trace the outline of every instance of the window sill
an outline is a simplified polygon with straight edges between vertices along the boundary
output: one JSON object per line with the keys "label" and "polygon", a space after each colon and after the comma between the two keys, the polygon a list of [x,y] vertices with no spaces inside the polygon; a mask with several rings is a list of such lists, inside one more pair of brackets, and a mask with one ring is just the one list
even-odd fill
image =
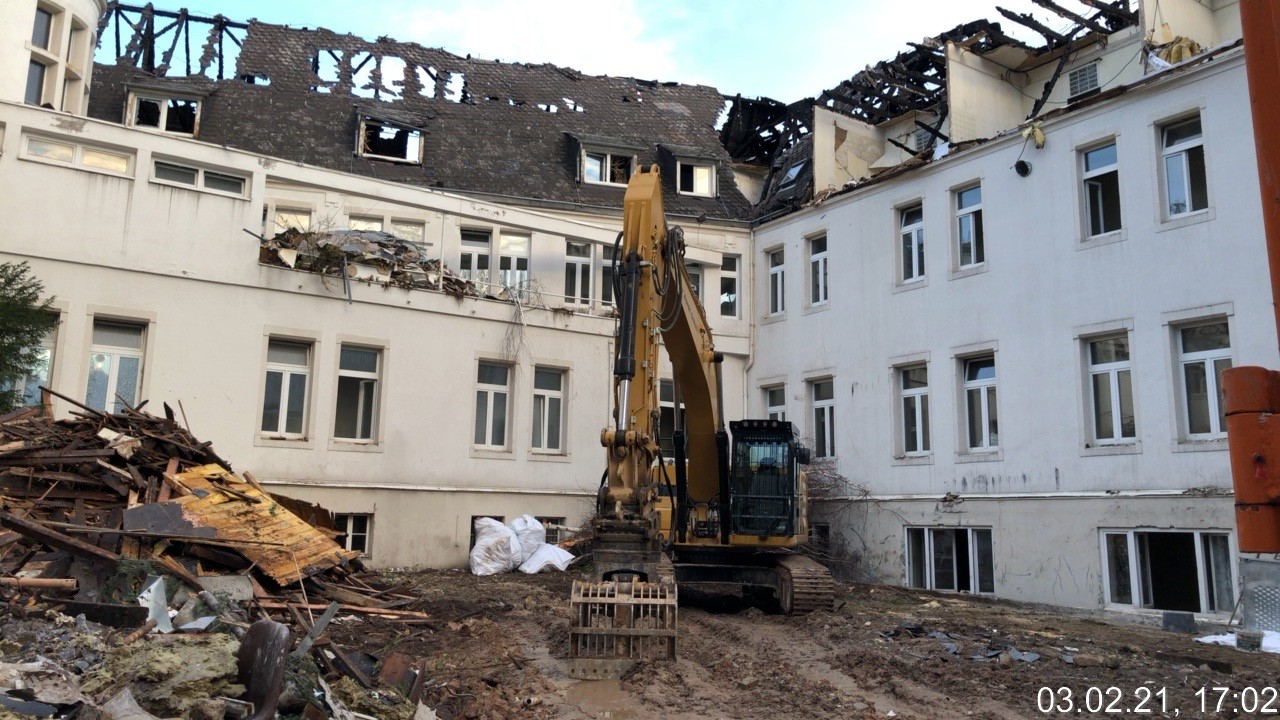
{"label": "window sill", "polygon": [[891,465],[896,466],[911,466],[930,465],[934,464],[934,458],[932,452],[928,453],[908,455],[904,454],[894,456],[891,461]]}
{"label": "window sill", "polygon": [[786,318],[786,313],[784,312],[779,314],[763,316],[759,322],[763,325],[765,325],[784,321]]}
{"label": "window sill", "polygon": [[572,459],[570,455],[562,453],[549,452],[529,451],[527,459],[532,462],[546,462],[569,463]]}
{"label": "window sill", "polygon": [[955,280],[984,273],[988,271],[988,265],[984,262],[982,263],[954,269],[950,272],[948,280]]}
{"label": "window sill", "polygon": [[1122,227],[1121,229],[1099,235],[1081,238],[1077,245],[1076,250],[1079,251],[1116,243],[1127,240],[1127,228]]}
{"label": "window sill", "polygon": [[254,447],[265,447],[295,449],[314,449],[315,444],[310,437],[262,436],[264,435],[256,435],[254,442]]}
{"label": "window sill", "polygon": [[922,278],[905,281],[900,281],[896,283],[892,290],[893,294],[922,288],[928,286],[928,276]]}
{"label": "window sill", "polygon": [[472,446],[469,452],[469,457],[476,459],[516,460],[514,453],[510,450],[489,449],[479,448]]}
{"label": "window sill", "polygon": [[342,451],[372,453],[382,453],[384,450],[382,445],[375,440],[361,441],[363,440],[331,438],[328,447],[329,451]]}
{"label": "window sill", "polygon": [[189,138],[195,138],[197,133],[191,133],[176,131],[171,131],[157,126],[145,125],[140,125],[133,123],[128,123],[127,127],[141,131],[155,133],[170,136]]}
{"label": "window sill", "polygon": [[1004,461],[1003,449],[996,449],[980,451],[976,450],[958,453],[955,460],[956,464],[970,463],[993,462]]}
{"label": "window sill", "polygon": [[1102,444],[1092,444],[1082,447],[1080,453],[1081,457],[1086,457],[1109,456],[1142,454],[1142,448],[1141,442],[1124,442],[1126,443]]}
{"label": "window sill", "polygon": [[829,300],[819,304],[810,305],[802,309],[801,315],[808,315],[829,310],[831,306]]}
{"label": "window sill", "polygon": [[691,197],[708,198],[713,198],[718,197],[714,194],[706,193],[701,193],[686,191],[678,191],[677,194],[681,196]]}
{"label": "window sill", "polygon": [[[149,181],[154,184],[206,194],[221,197],[243,201],[248,201],[249,198],[242,194],[236,194],[207,188],[198,186],[168,181],[152,177]],[[245,179],[246,186],[250,180]]]}
{"label": "window sill", "polygon": [[628,185],[625,183],[616,183],[590,180],[585,179],[580,182],[585,185],[601,186],[606,187],[620,188],[625,189]]}
{"label": "window sill", "polygon": [[1211,221],[1216,218],[1216,210],[1212,206],[1204,210],[1184,214],[1173,218],[1169,218],[1162,221],[1156,232],[1160,233],[1202,223]]}
{"label": "window sill", "polygon": [[1228,442],[1226,436],[1216,438],[1196,439],[1185,438],[1176,440],[1173,444],[1172,451],[1176,453],[1183,452],[1195,452],[1224,451],[1228,450]]}

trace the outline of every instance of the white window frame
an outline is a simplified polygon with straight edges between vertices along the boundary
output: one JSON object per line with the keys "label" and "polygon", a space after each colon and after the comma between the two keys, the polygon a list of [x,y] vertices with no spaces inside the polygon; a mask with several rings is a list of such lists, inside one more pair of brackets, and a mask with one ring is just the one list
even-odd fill
{"label": "white window frame", "polygon": [[[173,160],[153,156],[150,181],[157,184],[219,195],[225,197],[244,199],[247,195],[250,183],[249,178],[232,172],[214,170]],[[159,177],[158,170],[161,165],[197,173],[193,183]],[[242,189],[237,193],[209,186],[208,182],[210,176],[231,180],[239,180]]]}
{"label": "white window frame", "polygon": [[[1124,227],[1123,206],[1118,207],[1119,225],[1111,230],[1103,227],[1106,215],[1105,208],[1105,198],[1100,190],[1102,183],[1098,178],[1115,173],[1117,189],[1120,187],[1118,143],[1114,137],[1078,150],[1079,166],[1081,171],[1084,236],[1086,240],[1105,236],[1122,231]],[[1092,169],[1088,168],[1088,154],[1112,147],[1116,158],[1112,163]],[[1119,191],[1117,191],[1117,203],[1119,200]],[[1094,232],[1096,224],[1099,232]],[[1095,213],[1095,199],[1097,209]]]}
{"label": "white window frame", "polygon": [[[623,150],[591,147],[583,147],[580,152],[579,162],[580,174],[583,183],[619,187],[626,187],[629,180],[636,172],[636,157],[634,153]],[[587,176],[587,167],[588,159],[591,155],[603,157],[601,179],[593,180]],[[628,165],[627,178],[619,182],[612,179],[612,165],[614,158],[626,158]]]}
{"label": "white window frame", "polygon": [[701,264],[694,261],[686,261],[685,266],[689,281],[694,297],[702,305],[704,294],[705,275]]}
{"label": "white window frame", "polygon": [[[932,453],[929,396],[928,363],[913,363],[895,368],[895,386],[898,397],[898,413],[899,417],[898,438],[899,452],[905,457],[927,457]],[[925,370],[925,386],[906,388],[908,373],[917,370]],[[917,448],[908,447],[908,430],[914,430],[917,439]],[[914,415],[914,423],[909,424],[908,406],[912,408]]]}
{"label": "white window frame", "polygon": [[[347,443],[376,444],[380,434],[380,422],[382,387],[381,377],[384,365],[384,348],[352,343],[340,343],[339,348],[337,377],[339,381],[334,383],[334,425],[332,437],[335,441]],[[339,382],[342,377],[357,379],[360,383],[357,401],[356,430],[354,437],[345,437],[337,435],[337,405],[339,393]],[[347,369],[341,368],[341,351],[346,348],[374,353],[376,357],[376,370],[372,372]],[[361,437],[361,429],[364,425],[366,392],[374,394],[369,409],[369,437]]]}
{"label": "white window frame", "polygon": [[[1133,394],[1132,353],[1131,340],[1127,330],[1081,338],[1085,364],[1086,388],[1086,405],[1088,409],[1088,422],[1090,441],[1096,445],[1131,445],[1137,442],[1137,428],[1136,407]],[[1108,362],[1095,362],[1093,355],[1093,343],[1124,338],[1128,348],[1128,357],[1123,360]],[[1099,431],[1099,401],[1095,378],[1106,376],[1110,402],[1111,438],[1104,438]],[[1124,435],[1123,406],[1120,375],[1127,372],[1129,379],[1129,392],[1128,403],[1134,414],[1134,423],[1131,435]]]}
{"label": "white window frame", "polygon": [[[333,513],[335,530],[339,529],[343,532],[342,545],[344,550],[358,550],[354,546],[353,537],[358,536],[364,538],[363,547],[360,551],[363,557],[370,557],[374,523],[374,513]],[[351,529],[352,521],[356,517],[365,518],[365,533],[353,533]]]}
{"label": "white window frame", "polygon": [[382,232],[385,226],[384,217],[373,215],[349,214],[347,228],[354,231],[375,232]]}
{"label": "white window frame", "polygon": [[[312,390],[312,368],[314,361],[314,345],[312,341],[280,337],[268,337],[268,357],[263,374],[264,382],[264,391],[261,411],[259,417],[259,433],[262,437],[276,439],[298,439],[307,437],[308,433],[310,410],[310,397]],[[273,371],[281,373],[280,395],[277,399],[279,411],[275,430],[269,430],[262,427],[262,415],[265,411],[267,401],[266,392],[266,376]],[[300,431],[290,433],[287,429],[287,410],[292,394],[292,381],[295,376],[303,376],[302,417]],[[274,362],[269,359],[270,347],[271,343],[281,343],[299,346],[306,349],[306,362],[302,365]]]}
{"label": "white window frame", "polygon": [[[138,372],[133,391],[133,405],[138,404],[142,392],[144,375],[146,371],[145,362],[149,326],[147,322],[128,319],[120,319],[109,317],[94,317],[90,324],[91,337],[97,324],[124,326],[137,329],[139,333],[139,347],[133,348],[92,342],[89,351],[88,365],[92,373],[95,355],[105,355],[110,357],[111,368],[108,375],[104,407],[96,409],[112,413],[120,410],[116,397],[119,391],[120,358],[132,358],[138,360]],[[86,376],[86,404],[88,404],[88,389]]]}
{"label": "white window frame", "polygon": [[[962,425],[963,439],[962,447],[970,454],[993,453],[1000,450],[998,424],[998,393],[997,389],[998,369],[995,353],[984,353],[959,358],[962,383],[962,407],[964,414],[964,421]],[[970,425],[973,415],[970,403],[970,391],[978,391],[979,403],[979,415],[982,425],[982,442],[976,446],[972,443],[973,429]],[[985,361],[992,360],[993,376],[989,378],[968,380],[970,363]],[[994,440],[990,428],[994,409],[997,422],[997,428]],[[991,401],[995,402],[994,408]]]}
{"label": "white window frame", "polygon": [[[424,163],[425,149],[425,134],[422,129],[408,125],[391,122],[372,117],[361,117],[357,130],[356,145],[357,154],[362,157],[395,163],[413,165],[420,165]],[[408,131],[410,139],[416,134],[416,153],[412,139],[406,142],[406,155],[402,157],[378,154],[369,150],[365,140],[368,128],[372,125],[393,129]]]}
{"label": "white window frame", "polygon": [[[470,281],[478,287],[487,292],[491,286],[495,270],[493,247],[492,248],[494,232],[491,228],[462,228],[460,243],[459,274],[463,279]],[[469,233],[487,235],[483,243],[479,240],[466,238]],[[477,267],[482,256],[485,260],[486,268],[482,269]],[[462,268],[466,258],[470,259],[471,268],[467,269]]]}
{"label": "white window frame", "polygon": [[[63,167],[71,167],[85,171],[109,175],[117,177],[132,178],[135,165],[135,155],[129,152],[105,148],[41,134],[26,133],[22,134],[21,159]],[[95,154],[109,156],[125,161],[125,169],[122,171],[92,164],[91,157]],[[70,155],[66,157],[55,157],[32,149],[32,143],[42,143],[47,146],[56,146],[64,149]]]}
{"label": "white window frame", "polygon": [[[1102,564],[1103,604],[1110,608],[1137,609],[1154,607],[1153,589],[1142,565],[1142,538],[1138,537],[1159,533],[1188,533],[1193,535],[1199,595],[1200,615],[1226,615],[1235,610],[1235,599],[1239,591],[1239,573],[1236,541],[1233,531],[1222,529],[1141,528],[1115,528],[1103,527],[1098,530]],[[1111,558],[1108,549],[1108,536],[1124,536],[1127,556],[1130,603],[1117,601],[1113,597],[1115,590],[1112,586]],[[1230,587],[1225,589],[1222,603],[1212,594],[1212,558],[1206,559],[1206,539],[1207,535],[1226,540]]]}
{"label": "white window frame", "polygon": [[768,420],[786,421],[787,415],[786,385],[781,383],[762,387],[765,409],[765,415]]}
{"label": "white window frame", "polygon": [[275,234],[291,229],[301,232],[310,232],[314,215],[311,209],[307,208],[276,205],[272,212],[272,223]]}
{"label": "white window frame", "polygon": [[785,248],[779,247],[765,251],[766,265],[769,277],[768,288],[769,295],[768,316],[773,317],[782,316],[785,312]]}
{"label": "white window frame", "polygon": [[[677,164],[675,180],[678,194],[701,197],[715,197],[717,188],[717,176],[715,164],[707,162],[694,162],[679,160]],[[692,168],[693,174],[693,189],[686,190],[681,187],[684,167]],[[701,192],[696,189],[698,184],[697,179],[699,169],[707,172],[707,187],[705,191]]]}
{"label": "white window frame", "polygon": [[[564,299],[567,304],[588,306],[592,303],[591,283],[593,260],[593,246],[591,242],[566,239],[565,244],[565,278]],[[585,251],[586,255],[579,255],[571,254],[571,250]]]}
{"label": "white window frame", "polygon": [[[197,137],[199,133],[202,111],[204,107],[204,100],[195,96],[140,92],[130,92],[128,97],[129,107],[126,122],[127,126],[142,130],[186,137]],[[192,132],[187,132],[166,129],[169,103],[175,101],[196,103]],[[139,106],[142,101],[150,101],[159,105],[160,112],[157,126],[138,124]]]}
{"label": "white window frame", "polygon": [[[827,305],[829,301],[828,258],[829,241],[826,232],[808,238],[806,244],[809,254],[809,299],[811,307],[819,307]],[[815,252],[820,243],[821,249]]]}
{"label": "white window frame", "polygon": [[[546,366],[535,366],[534,372],[533,411],[533,421],[531,441],[531,449],[534,453],[561,455],[566,454],[565,446],[567,422],[566,386],[568,381],[568,371],[563,368]],[[553,399],[559,401],[558,444],[554,447],[549,443],[550,411]],[[537,372],[551,372],[559,376],[560,389],[549,389],[537,387]]]}
{"label": "white window frame", "polygon": [[532,240],[531,234],[500,232],[498,239],[498,278],[502,290],[519,301],[528,299],[530,291],[529,282],[530,278],[529,269]]}
{"label": "white window frame", "polygon": [[[948,592],[965,592],[988,595],[995,593],[995,568],[994,533],[992,527],[950,526],[904,526],[904,553],[906,570],[905,583],[906,587]],[[953,552],[951,573],[956,587],[946,588],[937,587],[935,548],[935,534],[944,532],[951,533],[964,531],[968,534],[969,588],[959,588],[959,564],[957,555]],[[991,566],[990,589],[983,590],[981,572],[979,566],[978,533],[986,533],[990,541],[992,551]],[[923,588],[912,584],[913,571],[916,569],[912,551],[912,531],[921,531],[924,543],[923,554],[926,566],[922,569],[925,582]]]}
{"label": "white window frame", "polygon": [[613,257],[618,251],[613,243],[601,245],[601,269],[599,289],[600,302],[602,307],[610,307],[614,306],[613,268],[614,262]]}
{"label": "white window frame", "polygon": [[[954,227],[956,268],[960,270],[968,270],[985,266],[985,225],[984,221],[981,182],[976,182],[956,189],[952,192],[955,221]],[[976,189],[978,193],[978,202],[961,207],[962,195]],[[963,262],[966,228],[968,231],[971,245],[970,252],[971,261],[967,263]]]}
{"label": "white window frame", "polygon": [[[1226,438],[1226,428],[1222,420],[1221,391],[1219,372],[1215,368],[1219,360],[1225,360],[1227,364],[1225,369],[1235,366],[1230,341],[1230,321],[1225,317],[1182,323],[1173,326],[1175,347],[1177,351],[1177,371],[1176,378],[1181,406],[1179,421],[1185,440],[1203,440]],[[1205,373],[1208,416],[1211,429],[1208,433],[1193,433],[1191,429],[1190,407],[1186,377],[1186,367],[1193,364],[1203,364]],[[1221,349],[1188,352],[1184,350],[1182,330],[1219,324],[1227,327],[1228,347]]]}
{"label": "white window frame", "polygon": [[[899,245],[898,251],[899,263],[899,284],[909,284],[923,281],[926,276],[924,257],[924,226],[923,203],[917,202],[897,208]],[[906,223],[906,214],[914,210],[920,211],[920,219],[909,224]],[[908,274],[908,261],[910,265],[910,274]]]}
{"label": "white window frame", "polygon": [[[37,395],[33,398],[34,402],[28,402],[28,392],[34,389],[38,392],[38,386],[52,387],[54,359],[56,354],[57,334],[57,326],[48,331],[35,346],[39,357],[35,372],[21,376],[12,380],[0,379],[0,389],[8,388],[15,391],[20,403],[29,407],[34,407],[42,404],[41,396]],[[51,312],[51,316],[61,321],[57,313]],[[29,388],[27,384],[35,382],[35,388]]]}
{"label": "white window frame", "polygon": [[546,543],[555,545],[567,538],[561,536],[567,526],[566,517],[552,516],[535,516],[535,520],[542,524],[546,533]]}
{"label": "white window frame", "polygon": [[[810,420],[813,424],[812,433],[814,440],[813,457],[835,460],[836,456],[834,422],[835,398],[835,386],[833,377],[821,377],[808,380],[808,394],[810,402]],[[827,399],[817,399],[819,386],[826,384],[831,385],[831,397]]]}
{"label": "white window frame", "polygon": [[[512,377],[515,367],[505,362],[481,359],[477,363],[476,399],[475,416],[471,427],[472,445],[475,449],[505,452],[510,450],[513,408],[512,397]],[[506,374],[506,384],[502,385],[480,382],[478,375],[480,365],[489,365],[503,368]],[[495,400],[500,394],[503,398],[504,412],[501,443],[494,443],[494,425],[493,421]],[[479,442],[475,436],[475,424],[482,419],[484,423],[484,437]],[[480,393],[484,393],[484,412],[482,417],[480,405]]]}
{"label": "white window frame", "polygon": [[[1176,118],[1159,124],[1159,145],[1161,149],[1160,170],[1162,185],[1162,195],[1163,217],[1167,220],[1173,220],[1208,211],[1211,206],[1209,198],[1207,158],[1204,148],[1204,137],[1203,118],[1199,112],[1185,116]],[[1174,212],[1171,202],[1170,194],[1172,187],[1169,176],[1169,161],[1181,155],[1181,180],[1186,190],[1189,203],[1194,199],[1194,194],[1188,153],[1195,148],[1200,148],[1205,173],[1203,190],[1205,206],[1201,208],[1188,208],[1180,212]],[[1194,137],[1169,145],[1167,139],[1168,130],[1193,120],[1200,124],[1200,132]]]}
{"label": "white window frame", "polygon": [[[741,255],[724,254],[722,258],[720,270],[720,304],[719,313],[721,317],[739,318],[740,296],[741,285],[740,280]],[[732,283],[732,293],[726,292],[726,283]],[[725,306],[732,304],[732,312],[726,313]],[[725,300],[731,296],[733,300]]]}

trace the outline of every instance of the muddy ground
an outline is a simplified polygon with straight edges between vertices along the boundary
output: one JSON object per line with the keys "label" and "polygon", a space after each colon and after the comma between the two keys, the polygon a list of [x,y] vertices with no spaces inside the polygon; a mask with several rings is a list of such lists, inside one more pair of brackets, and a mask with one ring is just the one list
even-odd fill
{"label": "muddy ground", "polygon": [[[412,631],[373,619],[348,619],[330,630],[336,641],[385,653],[393,651],[426,659],[431,683],[423,698],[444,718],[657,718],[674,720],[830,718],[1019,719],[1042,717],[1260,717],[1267,708],[1280,715],[1280,702],[1266,688],[1280,687],[1280,657],[1196,643],[1193,635],[1166,632],[1133,620],[1103,619],[1100,615],[966,596],[858,584],[840,585],[834,610],[801,617],[780,616],[736,598],[684,592],[681,598],[679,660],[639,666],[622,681],[576,681],[568,677],[567,602],[572,573],[478,577],[457,570],[401,573],[386,579],[414,587],[423,599],[418,606],[440,620],[434,628]],[[1213,687],[1254,688],[1243,697],[1228,695],[1215,713],[1220,694]],[[1195,692],[1204,686],[1208,713]]]}

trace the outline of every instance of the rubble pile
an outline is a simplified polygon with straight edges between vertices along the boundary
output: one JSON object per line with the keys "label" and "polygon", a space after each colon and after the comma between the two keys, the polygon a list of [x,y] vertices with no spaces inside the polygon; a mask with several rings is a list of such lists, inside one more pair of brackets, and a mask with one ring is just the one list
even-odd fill
{"label": "rubble pile", "polygon": [[428,259],[423,255],[420,247],[389,233],[374,231],[341,230],[310,232],[290,228],[270,238],[262,238],[259,262],[338,277],[345,275],[348,279],[388,284],[406,288],[437,290],[455,297],[494,297],[485,293],[474,283],[460,276],[437,259]]}
{"label": "rubble pile", "polygon": [[383,657],[334,642],[326,631],[331,621],[365,618],[413,632],[430,632],[431,615],[408,607],[421,599],[406,588],[375,582],[360,566],[357,553],[338,545],[331,515],[321,507],[269,494],[249,472],[239,473],[179,423],[166,403],[163,418],[124,404],[115,414],[98,411],[57,395],[78,408],[69,419],[54,421],[38,408],[20,409],[0,417],[0,597],[9,610],[0,620],[0,718],[8,713],[105,718],[196,717],[272,717],[276,711],[310,717],[368,717],[329,690],[352,683],[364,694],[355,705],[382,708],[374,717],[432,717],[418,702],[426,682],[425,664],[398,658],[397,672],[383,673]]}

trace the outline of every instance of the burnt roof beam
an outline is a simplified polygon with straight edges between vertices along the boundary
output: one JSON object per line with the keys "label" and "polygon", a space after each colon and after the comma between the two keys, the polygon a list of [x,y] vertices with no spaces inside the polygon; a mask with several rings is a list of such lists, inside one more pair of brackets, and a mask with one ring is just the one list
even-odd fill
{"label": "burnt roof beam", "polygon": [[1063,35],[1039,22],[1029,14],[1018,14],[1001,7],[997,6],[996,10],[1009,20],[1029,28],[1039,33],[1046,38],[1048,45],[1052,47],[1061,44],[1068,43],[1068,37]]}
{"label": "burnt roof beam", "polygon": [[1138,20],[1137,12],[1129,9],[1129,4],[1127,0],[1119,0],[1113,3],[1109,3],[1102,0],[1080,0],[1081,3],[1093,9],[1118,24],[1117,29],[1136,24]]}
{"label": "burnt roof beam", "polygon": [[1072,21],[1094,32],[1103,35],[1111,34],[1109,30],[1093,21],[1058,5],[1051,0],[1032,0],[1033,3],[1050,11],[1064,18]]}

